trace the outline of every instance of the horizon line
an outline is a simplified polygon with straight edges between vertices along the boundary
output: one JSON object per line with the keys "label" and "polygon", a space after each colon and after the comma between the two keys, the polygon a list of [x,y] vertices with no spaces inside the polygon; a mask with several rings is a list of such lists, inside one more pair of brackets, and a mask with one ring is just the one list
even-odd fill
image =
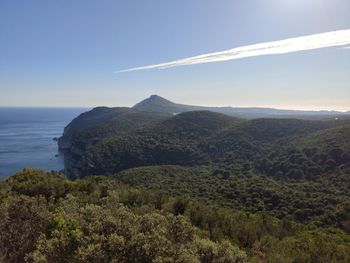
{"label": "horizon line", "polygon": [[[203,107],[222,108],[245,109],[268,109],[286,111],[312,112],[327,112],[332,113],[330,112],[341,113],[350,113],[350,110],[345,109],[339,110],[341,109],[336,109],[314,108],[310,109],[304,108],[285,107],[281,106],[251,106],[239,105],[235,106],[227,105],[202,105],[196,104],[174,103],[177,104],[191,106]],[[103,105],[78,106],[41,106],[43,105],[36,106],[30,105],[26,106],[26,105],[22,106],[12,105],[0,105],[0,109],[91,109],[100,107],[117,108],[132,108],[135,104],[127,106]]]}

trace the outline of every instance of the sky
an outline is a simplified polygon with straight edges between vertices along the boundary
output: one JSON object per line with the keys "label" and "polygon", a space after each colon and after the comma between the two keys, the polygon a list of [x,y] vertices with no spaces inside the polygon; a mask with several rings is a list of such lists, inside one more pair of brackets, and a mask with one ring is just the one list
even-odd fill
{"label": "sky", "polygon": [[260,44],[330,32],[350,29],[350,0],[251,0],[244,1],[232,0],[152,0],[148,1],[126,0],[62,0],[58,1],[40,0],[0,0],[0,106],[49,106],[58,107],[130,106],[154,93],[176,102],[197,105],[251,107],[270,107],[290,109],[303,109],[350,110],[350,50],[349,46],[334,46],[275,55],[249,56],[243,58],[181,66],[122,72],[124,70],[182,60],[205,54],[210,54]]}

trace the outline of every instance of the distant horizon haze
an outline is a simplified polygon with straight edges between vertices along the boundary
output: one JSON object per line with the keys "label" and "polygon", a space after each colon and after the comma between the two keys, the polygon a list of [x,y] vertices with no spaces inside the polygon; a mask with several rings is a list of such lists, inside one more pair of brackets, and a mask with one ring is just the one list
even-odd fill
{"label": "distant horizon haze", "polygon": [[[303,106],[293,105],[263,105],[265,104],[257,105],[252,105],[242,104],[244,105],[236,104],[220,104],[200,103],[192,102],[188,99],[177,100],[176,97],[174,99],[157,94],[157,95],[177,104],[181,104],[197,106],[212,107],[222,107],[245,108],[267,108],[283,110],[309,111],[329,111],[346,112],[350,112],[350,107],[340,106],[328,106],[320,107],[309,105],[311,106],[301,105]],[[51,106],[53,105],[41,105],[37,106],[31,105],[0,105],[0,108],[33,108],[70,109],[84,109],[88,110],[97,107],[133,107],[137,103],[155,94],[149,94],[149,95],[136,101],[129,103],[111,104],[105,103],[107,104],[85,105],[73,105],[69,106],[59,105]]]}

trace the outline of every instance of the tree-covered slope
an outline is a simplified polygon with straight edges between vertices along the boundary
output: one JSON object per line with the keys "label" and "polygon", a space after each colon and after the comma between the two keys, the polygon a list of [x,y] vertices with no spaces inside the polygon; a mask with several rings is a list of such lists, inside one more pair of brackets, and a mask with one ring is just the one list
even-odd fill
{"label": "tree-covered slope", "polygon": [[16,263],[21,262],[51,263],[72,262],[123,262],[127,263],[146,262],[194,262],[199,263],[292,262],[304,263],[313,262],[350,262],[350,236],[341,231],[331,228],[318,228],[313,226],[297,224],[287,220],[280,220],[263,213],[255,214],[219,207],[213,203],[209,205],[198,202],[187,196],[174,197],[154,191],[132,188],[111,177],[87,177],[81,180],[71,181],[55,173],[45,173],[39,170],[27,169],[4,181],[0,181],[0,262]]}
{"label": "tree-covered slope", "polygon": [[[307,179],[312,180],[326,174],[328,178],[335,178],[336,175],[343,174],[348,174],[350,167],[350,125],[341,125],[341,126],[329,129],[325,129],[296,139],[290,140],[279,149],[277,144],[272,152],[257,164],[257,169],[266,174],[272,176],[289,179]],[[345,185],[349,185],[349,177],[341,183]]]}
{"label": "tree-covered slope", "polygon": [[112,120],[89,128],[78,129],[70,134],[73,142],[66,163],[66,170],[71,178],[93,175],[117,175],[120,180],[138,187],[146,187],[174,195],[187,194],[201,201],[227,207],[260,213],[267,213],[278,218],[283,218],[319,226],[335,226],[350,232],[349,206],[350,170],[350,125],[348,120],[333,120],[313,121],[290,119],[264,119],[246,120],[208,111],[189,112],[168,116],[132,111],[128,110],[112,118]]}
{"label": "tree-covered slope", "polygon": [[[314,121],[308,120],[291,119],[292,112],[267,109],[245,109],[247,113],[260,114],[276,117],[272,119],[258,119],[246,120],[232,117],[241,115],[230,114],[231,117],[217,112],[224,112],[228,114],[233,108],[219,108],[201,107],[177,104],[155,95],[129,108],[114,108],[100,107],[80,115],[67,126],[63,135],[59,140],[59,147],[65,151],[65,159],[66,173],[71,177],[78,177],[93,174],[113,174],[124,169],[141,166],[170,164],[187,165],[211,164],[221,163],[227,165],[235,165],[247,168],[253,166],[262,173],[277,176],[300,177],[313,177],[319,175],[315,165],[303,168],[293,167],[282,165],[286,155],[294,155],[298,150],[292,144],[299,139],[321,130],[328,129],[350,123],[350,119],[344,115],[327,112],[304,112],[312,116],[323,116],[325,120]],[[281,163],[274,165],[276,158],[282,159]],[[244,109],[235,108],[234,111],[240,112]],[[332,166],[331,159],[326,165]],[[286,115],[289,119],[280,119]],[[296,158],[292,163],[302,159]],[[294,112],[297,116],[301,112]]]}
{"label": "tree-covered slope", "polygon": [[[113,174],[122,170],[139,166],[173,164],[180,165],[191,165],[214,164],[236,165],[245,169],[252,166],[261,173],[274,176],[294,178],[315,177],[328,171],[326,166],[332,165],[330,160],[317,164],[321,170],[320,173],[304,151],[308,151],[306,146],[302,149],[305,140],[319,137],[319,131],[326,131],[334,127],[347,127],[346,121],[311,121],[288,119],[270,119],[244,120],[230,117],[222,114],[204,111],[199,112],[188,112],[156,121],[131,129],[126,133],[116,132],[102,138],[98,142],[81,153],[78,174],[83,176],[90,174]],[[341,161],[338,157],[335,166],[343,165],[346,160]],[[342,139],[335,132],[334,137],[342,143]],[[348,130],[344,128],[343,133],[348,134]],[[328,134],[332,134],[333,130],[329,130]],[[319,154],[328,154],[321,151]],[[306,162],[303,167],[301,162]]]}
{"label": "tree-covered slope", "polygon": [[332,225],[350,232],[350,197],[348,191],[348,184],[339,185],[326,178],[322,178],[316,181],[301,180],[290,182],[282,181],[262,174],[258,174],[252,170],[243,171],[234,167],[228,167],[198,166],[194,167],[172,166],[148,166],[124,170],[116,175],[119,180],[136,187],[144,187],[173,195],[187,195],[196,200],[210,204],[218,204],[223,207],[246,210],[252,212],[264,212],[279,218],[286,218],[303,223],[310,223],[320,226]]}
{"label": "tree-covered slope", "polygon": [[65,129],[63,136],[59,138],[58,143],[60,149],[64,151],[65,163],[65,169],[67,174],[72,177],[78,176],[84,168],[82,165],[84,154],[101,141],[113,136],[117,136],[122,137],[132,132],[136,129],[145,125],[155,123],[168,117],[167,115],[136,111],[129,108],[108,108],[103,107],[99,108],[96,108],[89,112],[82,114],[72,121]]}
{"label": "tree-covered slope", "polygon": [[59,140],[59,146],[62,148],[70,148],[65,145],[75,139],[88,140],[92,138],[102,138],[119,133],[128,132],[133,129],[147,123],[151,123],[162,119],[168,115],[153,113],[141,112],[133,110],[129,108],[115,108],[99,107],[82,114],[76,118],[65,128],[63,136]]}
{"label": "tree-covered slope", "polygon": [[[78,157],[74,161],[78,175],[99,174],[113,174],[124,169],[140,166],[158,164],[191,164],[204,163],[208,161],[207,155],[198,148],[200,142],[204,142],[206,138],[222,130],[241,122],[241,120],[217,113],[209,112],[188,112],[156,121],[149,121],[144,125],[140,125],[125,132],[117,132],[111,133],[89,147],[79,147]],[[80,133],[77,133],[77,146],[82,141]]]}

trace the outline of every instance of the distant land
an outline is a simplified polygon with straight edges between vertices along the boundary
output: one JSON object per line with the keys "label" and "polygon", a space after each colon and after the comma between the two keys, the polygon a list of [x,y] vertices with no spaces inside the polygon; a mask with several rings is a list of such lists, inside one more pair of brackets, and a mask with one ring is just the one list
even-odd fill
{"label": "distant land", "polygon": [[155,112],[159,112],[171,114],[175,114],[190,111],[202,111],[204,110],[216,112],[236,117],[252,119],[255,118],[288,118],[309,119],[313,119],[329,117],[337,117],[345,115],[350,115],[350,111],[346,112],[332,111],[323,110],[317,111],[291,110],[270,108],[252,107],[221,107],[199,106],[181,104],[175,103],[157,95],[151,95],[150,97],[136,104],[132,108],[140,111]]}

